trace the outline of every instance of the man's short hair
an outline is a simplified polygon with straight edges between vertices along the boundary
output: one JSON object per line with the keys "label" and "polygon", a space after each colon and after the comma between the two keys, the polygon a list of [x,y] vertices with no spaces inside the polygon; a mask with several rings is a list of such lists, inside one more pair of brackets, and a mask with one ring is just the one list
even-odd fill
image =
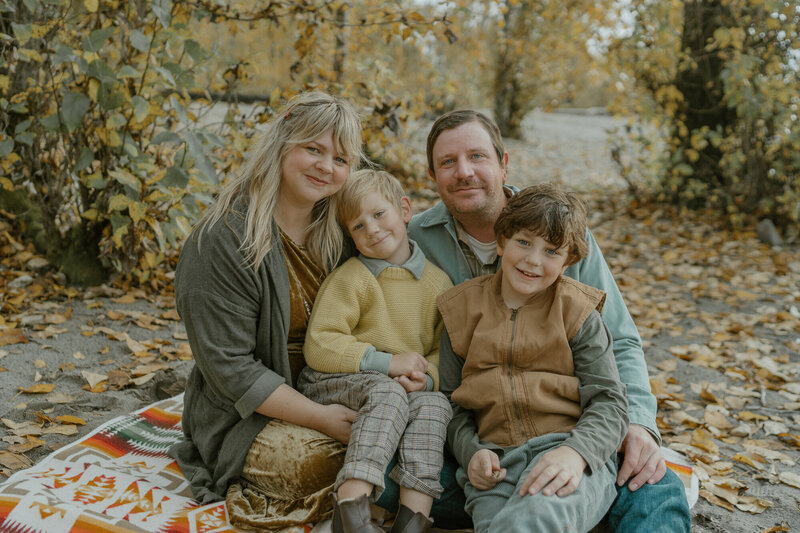
{"label": "man's short hair", "polygon": [[427,155],[428,168],[431,174],[435,175],[433,160],[433,148],[435,143],[438,138],[444,131],[449,130],[470,122],[478,122],[485,130],[488,133],[499,162],[502,164],[505,149],[501,133],[495,121],[484,114],[477,111],[465,109],[448,112],[440,116],[434,123],[428,135],[426,151]]}
{"label": "man's short hair", "polygon": [[339,193],[337,209],[340,223],[345,225],[360,215],[362,201],[370,192],[379,191],[385,199],[399,208],[401,204],[401,199],[406,195],[398,179],[387,172],[371,169],[363,169],[352,173],[347,179]]}
{"label": "man's short hair", "polygon": [[586,237],[587,225],[585,204],[576,194],[563,190],[554,183],[542,183],[525,188],[510,198],[495,223],[494,230],[496,238],[501,244],[519,231],[527,230],[543,238],[557,248],[567,245],[568,249],[567,265],[575,264],[586,256],[588,252]]}

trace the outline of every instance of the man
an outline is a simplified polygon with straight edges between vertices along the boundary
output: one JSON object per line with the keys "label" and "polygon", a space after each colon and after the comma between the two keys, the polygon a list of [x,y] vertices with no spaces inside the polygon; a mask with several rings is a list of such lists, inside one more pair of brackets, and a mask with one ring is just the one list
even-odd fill
{"label": "man", "polygon": [[[481,113],[469,110],[457,110],[441,116],[433,125],[427,140],[428,173],[435,181],[442,202],[412,218],[409,228],[412,238],[420,245],[429,260],[447,272],[455,285],[477,276],[496,272],[499,264],[494,234],[494,224],[507,200],[518,189],[505,185],[508,159],[497,124]],[[651,392],[640,337],[599,248],[591,233],[587,231],[588,257],[567,269],[565,275],[605,291],[607,295],[602,316],[613,337],[614,352],[621,380],[626,384],[629,404],[630,428],[620,448],[624,456],[617,479],[618,496],[608,516],[611,529],[618,532],[649,531],[677,532],[690,530],[690,515],[682,484],[675,474],[667,470],[660,448],[660,438],[655,419],[657,403]],[[448,526],[440,519],[436,525]]]}

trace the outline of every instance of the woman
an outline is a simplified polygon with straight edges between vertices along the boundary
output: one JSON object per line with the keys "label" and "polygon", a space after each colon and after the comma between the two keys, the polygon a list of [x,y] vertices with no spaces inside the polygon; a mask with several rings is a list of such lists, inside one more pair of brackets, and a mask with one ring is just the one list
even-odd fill
{"label": "woman", "polygon": [[320,283],[343,255],[343,234],[335,219],[335,194],[362,159],[360,119],[350,103],[323,93],[311,92],[295,96],[269,126],[240,175],[225,187],[215,204],[209,208],[185,244],[177,267],[175,286],[177,308],[185,324],[196,362],[186,385],[183,419],[184,439],[170,448],[169,455],[177,460],[197,500],[204,503],[226,498],[232,523],[270,529],[319,520],[330,513],[332,485],[339,470],[355,412],[341,405],[320,405],[304,397],[293,388],[303,364],[302,345],[308,318]]}

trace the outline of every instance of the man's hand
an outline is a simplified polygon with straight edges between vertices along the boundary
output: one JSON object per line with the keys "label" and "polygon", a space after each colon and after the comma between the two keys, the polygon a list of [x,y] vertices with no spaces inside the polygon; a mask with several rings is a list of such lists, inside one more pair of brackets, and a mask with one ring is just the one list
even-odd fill
{"label": "man's hand", "polygon": [[541,490],[543,495],[549,496],[555,493],[560,497],[564,497],[572,493],[578,486],[582,479],[584,470],[587,464],[583,457],[575,450],[567,446],[561,446],[543,454],[535,466],[529,473],[520,490],[520,496],[532,495]]}
{"label": "man's hand", "polygon": [[[621,486],[628,482],[629,491],[635,491],[645,483],[652,484],[658,483],[666,473],[666,466],[663,455],[659,446],[650,432],[641,425],[631,424],[629,430],[618,451],[624,452],[624,459],[618,473],[617,484]],[[629,481],[630,476],[636,476]]]}
{"label": "man's hand", "polygon": [[334,439],[347,445],[350,437],[352,423],[356,415],[356,411],[339,404],[331,404],[327,405],[319,405],[316,429],[324,433]]}
{"label": "man's hand", "polygon": [[428,361],[422,355],[416,352],[404,352],[392,356],[388,373],[389,377],[395,378],[404,375],[411,378],[414,372],[418,372],[423,374],[427,371]]}
{"label": "man's hand", "polygon": [[407,393],[426,390],[427,383],[426,374],[416,371],[409,376],[403,375],[393,378],[403,386]]}
{"label": "man's hand", "polygon": [[500,467],[500,463],[499,458],[495,452],[487,449],[481,449],[474,454],[470,460],[467,471],[469,480],[473,486],[479,490],[487,490],[493,488],[497,483],[505,478],[506,474],[506,469]]}

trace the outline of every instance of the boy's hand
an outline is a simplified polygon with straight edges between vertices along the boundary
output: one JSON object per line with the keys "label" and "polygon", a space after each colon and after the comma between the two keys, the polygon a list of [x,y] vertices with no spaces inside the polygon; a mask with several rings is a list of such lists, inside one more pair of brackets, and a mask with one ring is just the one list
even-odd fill
{"label": "boy's hand", "polygon": [[422,355],[416,352],[404,352],[392,356],[388,375],[393,378],[403,375],[411,377],[415,371],[423,374],[427,371],[428,362]]}
{"label": "boy's hand", "polygon": [[560,497],[564,497],[572,493],[578,486],[582,479],[583,472],[588,464],[577,451],[567,446],[561,446],[542,455],[540,459],[528,475],[520,490],[520,496],[536,494],[540,489],[545,496],[549,496],[555,493]]}
{"label": "boy's hand", "polygon": [[411,376],[401,375],[393,379],[403,386],[407,393],[426,390],[427,382],[426,374],[416,371],[411,374]]}
{"label": "boy's hand", "polygon": [[469,479],[473,486],[479,490],[487,490],[493,488],[497,483],[505,478],[506,474],[506,469],[500,467],[500,463],[499,458],[495,452],[487,449],[481,449],[474,454],[470,460],[467,471]]}

